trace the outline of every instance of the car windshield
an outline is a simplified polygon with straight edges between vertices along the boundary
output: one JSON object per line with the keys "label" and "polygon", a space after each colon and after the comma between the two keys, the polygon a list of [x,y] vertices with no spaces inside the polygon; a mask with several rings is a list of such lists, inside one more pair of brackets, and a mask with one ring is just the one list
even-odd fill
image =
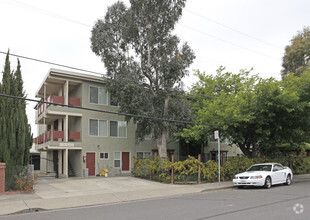
{"label": "car windshield", "polygon": [[272,165],[253,165],[255,166],[251,166],[247,171],[271,171],[272,167]]}

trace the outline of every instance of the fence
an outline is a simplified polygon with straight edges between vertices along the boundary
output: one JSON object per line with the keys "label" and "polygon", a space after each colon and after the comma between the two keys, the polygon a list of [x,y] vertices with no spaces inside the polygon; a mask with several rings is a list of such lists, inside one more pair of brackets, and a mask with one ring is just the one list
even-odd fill
{"label": "fence", "polygon": [[[213,182],[218,180],[218,162],[211,160],[202,163],[200,155],[197,158],[190,156],[185,160],[175,162],[172,155],[171,160],[167,159],[163,159],[159,157],[146,159],[138,159],[134,158],[134,167],[133,172],[134,176],[168,183],[190,183]],[[285,166],[289,166],[293,171],[294,174],[310,173],[310,157],[293,157],[271,158],[258,158],[236,157],[231,157],[220,167],[221,175],[221,180],[229,180],[233,179],[234,175],[238,173],[243,172],[252,165],[257,163],[272,162],[278,162]]]}
{"label": "fence", "polygon": [[172,155],[171,160],[163,159],[159,157],[146,159],[138,159],[134,158],[134,168],[133,172],[135,176],[163,182],[180,183],[198,183],[208,181],[216,181],[218,174],[218,164],[214,161],[210,160],[205,163],[201,162],[200,154],[197,159],[194,157],[190,156],[185,160],[174,161],[174,157]]}

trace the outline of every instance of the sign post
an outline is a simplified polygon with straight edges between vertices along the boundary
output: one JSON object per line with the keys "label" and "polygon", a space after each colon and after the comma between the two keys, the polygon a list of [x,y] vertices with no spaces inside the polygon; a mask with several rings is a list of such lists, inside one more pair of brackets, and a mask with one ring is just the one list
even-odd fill
{"label": "sign post", "polygon": [[218,131],[214,131],[214,138],[218,140],[218,181],[220,185],[220,174],[221,176],[220,171],[220,144],[219,131],[217,130]]}

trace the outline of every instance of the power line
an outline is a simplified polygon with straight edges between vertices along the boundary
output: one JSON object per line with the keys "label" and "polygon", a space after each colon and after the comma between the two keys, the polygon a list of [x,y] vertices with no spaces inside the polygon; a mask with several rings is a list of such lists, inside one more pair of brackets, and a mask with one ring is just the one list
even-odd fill
{"label": "power line", "polygon": [[[30,60],[43,63],[53,65],[67,68],[76,70],[90,73],[95,74],[102,76],[106,77],[104,76],[106,75],[98,72],[97,72],[83,69],[70,66],[65,65],[52,62],[48,61],[45,61],[40,59],[32,58],[20,55],[9,53],[9,55],[14,56],[16,57]],[[8,53],[6,52],[0,51],[0,53],[7,55],[6,54]]]}
{"label": "power line", "polygon": [[[71,69],[85,72],[94,74],[99,75],[102,77],[109,78],[105,75],[107,74],[104,74],[97,72],[83,69],[70,66],[56,63],[48,61],[40,60],[42,59],[37,59],[20,55],[9,53],[9,55],[33,61],[38,62],[44,63],[67,68]],[[132,83],[137,84],[141,86],[145,86],[144,84],[140,83],[140,84],[137,82],[131,79],[125,78],[119,78],[118,80],[129,82],[134,82]],[[197,95],[208,98],[214,98],[223,99],[216,96],[208,96],[201,94],[197,93],[196,95]],[[0,52],[0,53],[5,55],[8,53],[1,51]],[[188,94],[187,96],[189,97]]]}
{"label": "power line", "polygon": [[227,44],[229,44],[238,48],[240,48],[244,50],[251,51],[249,52],[255,53],[259,55],[267,57],[273,59],[278,60],[274,57],[272,57],[270,56],[259,52],[245,47],[239,45],[223,39],[219,38],[207,33],[196,29],[188,26],[187,25],[179,24],[180,26],[184,27],[193,31],[199,32],[199,33],[209,37],[215,39],[219,41],[221,41]]}
{"label": "power line", "polygon": [[[91,28],[92,26],[75,20],[67,17],[62,16],[52,12],[38,8],[35,7],[18,1],[12,1],[18,4],[13,4],[14,5],[19,7],[23,7],[31,10],[35,10],[46,15],[58,18],[58,19],[62,19],[64,20]],[[267,57],[277,60],[276,58],[259,52],[236,44],[227,40],[222,39],[214,36],[185,25],[179,23],[179,25],[197,32],[212,38],[226,43],[239,48],[258,54]],[[220,23],[213,20],[200,15],[187,9],[186,8],[187,11],[203,18],[217,24],[234,31],[238,33],[261,42],[270,46],[276,47],[278,49],[280,48],[256,38],[244,33],[229,27],[229,26]],[[11,4],[13,3],[10,2],[5,2]]]}
{"label": "power line", "polygon": [[206,17],[190,10],[185,8],[184,10],[188,11],[190,13],[195,15],[208,21],[216,24],[230,30],[247,37],[253,39],[266,45],[271,46],[275,48],[283,50],[284,49],[280,47],[267,42],[252,36],[246,33],[240,31],[229,26],[218,22],[212,19]]}
{"label": "power line", "polygon": [[92,26],[75,20],[52,12],[39,8],[33,6],[25,3],[14,0],[9,0],[11,1],[5,1],[5,3],[13,5],[19,7],[27,9],[47,16],[54,17],[59,19],[64,20],[80,25],[90,28],[92,28]]}
{"label": "power line", "polygon": [[210,126],[216,126],[216,124],[211,124],[197,123],[188,121],[184,121],[171,119],[154,117],[150,116],[138,115],[126,113],[115,112],[103,110],[88,108],[76,106],[67,105],[44,101],[15,96],[3,94],[0,94],[0,98],[1,97],[16,99],[22,100],[30,102],[42,103],[52,105],[58,106],[71,108],[89,111],[98,112],[102,113],[118,115],[123,116],[140,118],[147,119],[155,121],[163,121],[172,123],[183,124],[197,125]]}

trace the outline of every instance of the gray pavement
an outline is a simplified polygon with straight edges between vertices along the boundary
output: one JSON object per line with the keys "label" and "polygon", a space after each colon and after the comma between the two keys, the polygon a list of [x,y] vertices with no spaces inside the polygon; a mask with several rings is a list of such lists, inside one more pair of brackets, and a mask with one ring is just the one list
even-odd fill
{"label": "gray pavement", "polygon": [[[196,193],[212,190],[219,190],[227,188],[233,188],[232,181],[217,183],[208,183],[192,185],[187,185],[167,184],[150,181],[128,176],[124,177],[97,177],[84,179],[80,178],[59,179],[45,178],[39,178],[38,182],[34,187],[34,193],[20,194],[0,195],[0,215],[5,215],[19,212],[23,212],[44,210],[63,209],[67,208],[89,206],[103,204],[119,203],[124,202],[157,198],[175,196]],[[299,175],[294,177],[294,182],[303,181],[310,181],[310,174],[305,175]]]}

